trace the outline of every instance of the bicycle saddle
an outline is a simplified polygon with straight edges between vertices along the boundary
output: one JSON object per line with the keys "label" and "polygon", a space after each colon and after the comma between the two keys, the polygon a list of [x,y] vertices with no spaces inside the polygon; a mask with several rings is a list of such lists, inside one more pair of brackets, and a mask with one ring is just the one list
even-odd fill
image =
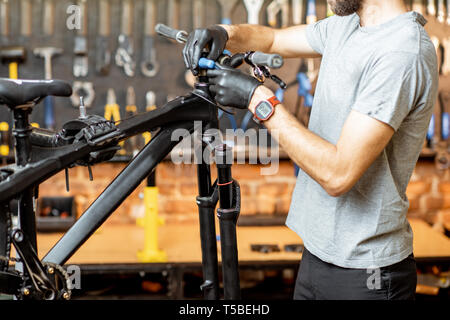
{"label": "bicycle saddle", "polygon": [[62,96],[69,97],[72,93],[72,88],[68,83],[58,80],[17,80],[4,78],[0,78],[0,103],[5,105],[12,109],[23,106],[32,107],[47,96]]}

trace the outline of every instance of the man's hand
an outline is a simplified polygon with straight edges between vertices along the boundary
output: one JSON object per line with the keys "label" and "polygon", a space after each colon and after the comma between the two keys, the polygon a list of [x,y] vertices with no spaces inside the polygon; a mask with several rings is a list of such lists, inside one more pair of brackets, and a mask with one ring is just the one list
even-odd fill
{"label": "man's hand", "polygon": [[207,58],[215,61],[224,51],[228,38],[227,30],[220,26],[216,25],[203,29],[198,29],[190,33],[186,44],[183,51],[183,54],[186,67],[192,71],[196,76],[198,73],[197,69],[198,65],[198,62],[204,49],[209,46],[210,51]]}
{"label": "man's hand", "polygon": [[210,92],[215,96],[215,100],[221,105],[243,109],[247,108],[252,98],[255,91],[262,83],[255,78],[249,75],[247,75],[236,69],[225,69],[221,70],[208,70],[207,75],[209,78],[210,88]]}

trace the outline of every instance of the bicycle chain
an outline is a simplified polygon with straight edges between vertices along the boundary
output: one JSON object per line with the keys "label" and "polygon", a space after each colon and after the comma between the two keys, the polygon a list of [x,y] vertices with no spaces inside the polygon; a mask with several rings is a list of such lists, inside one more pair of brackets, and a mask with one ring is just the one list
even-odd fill
{"label": "bicycle chain", "polygon": [[58,290],[63,293],[61,297],[65,300],[70,300],[72,294],[71,287],[71,282],[70,277],[66,270],[60,265],[48,262],[43,262],[42,264],[49,269],[50,267],[55,269],[64,277],[65,283],[63,290]]}

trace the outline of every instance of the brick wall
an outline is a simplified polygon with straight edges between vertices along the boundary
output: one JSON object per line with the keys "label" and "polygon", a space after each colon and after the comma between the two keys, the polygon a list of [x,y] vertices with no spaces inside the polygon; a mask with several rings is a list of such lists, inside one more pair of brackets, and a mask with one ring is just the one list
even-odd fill
{"label": "brick wall", "polygon": [[[257,214],[272,214],[283,215],[287,214],[295,181],[293,164],[289,161],[281,161],[278,174],[270,176],[260,176],[260,171],[263,166],[257,165],[233,165],[233,176],[240,182],[242,193],[242,214],[248,215]],[[420,161],[417,166],[407,190],[407,194],[410,200],[410,216],[419,217],[441,228],[442,215],[447,215],[450,210],[450,173],[436,170],[433,162]],[[157,183],[160,191],[159,202],[159,210],[161,215],[168,220],[186,220],[195,219],[197,214],[197,207],[195,201],[197,194],[197,186],[196,167],[192,165],[176,165],[170,162],[162,162],[157,169]],[[78,167],[70,170],[70,193],[65,192],[65,178],[62,172],[42,185],[40,189],[40,196],[63,196],[72,195],[76,197],[79,214],[85,210],[89,205],[121,170],[124,165],[115,163],[104,163],[93,167],[94,182],[89,182],[87,168]],[[111,221],[122,222],[133,222],[135,217],[143,212],[142,201],[140,197],[144,184],[142,184],[119,208],[111,217]],[[215,180],[215,167],[212,171]]]}

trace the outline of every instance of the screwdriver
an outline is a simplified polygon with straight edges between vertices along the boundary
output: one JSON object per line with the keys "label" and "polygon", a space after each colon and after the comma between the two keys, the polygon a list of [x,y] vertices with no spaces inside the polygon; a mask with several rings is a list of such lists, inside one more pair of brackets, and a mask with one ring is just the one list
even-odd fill
{"label": "screwdriver", "polygon": [[[114,122],[120,122],[121,120],[120,112],[120,108],[116,101],[116,96],[114,90],[110,87],[107,92],[107,102],[105,108],[104,118],[109,121],[113,121],[111,120],[114,119]],[[124,143],[123,141],[118,144],[121,148],[121,150],[119,150],[118,154],[123,155],[125,154],[125,150],[123,149]]]}
{"label": "screwdriver", "polygon": [[[157,108],[156,105],[156,97],[154,92],[152,91],[148,91],[146,94],[146,111],[149,112],[154,110]],[[142,135],[145,141],[145,144],[149,143],[152,137],[150,132],[146,132]]]}
{"label": "screwdriver", "polygon": [[[126,103],[127,103],[126,108],[126,117],[129,118],[134,116],[137,114],[136,97],[134,88],[130,86],[127,90]],[[132,156],[134,156],[139,150],[140,145],[139,144],[139,137],[135,136],[126,140],[124,144],[124,148],[127,155]]]}

